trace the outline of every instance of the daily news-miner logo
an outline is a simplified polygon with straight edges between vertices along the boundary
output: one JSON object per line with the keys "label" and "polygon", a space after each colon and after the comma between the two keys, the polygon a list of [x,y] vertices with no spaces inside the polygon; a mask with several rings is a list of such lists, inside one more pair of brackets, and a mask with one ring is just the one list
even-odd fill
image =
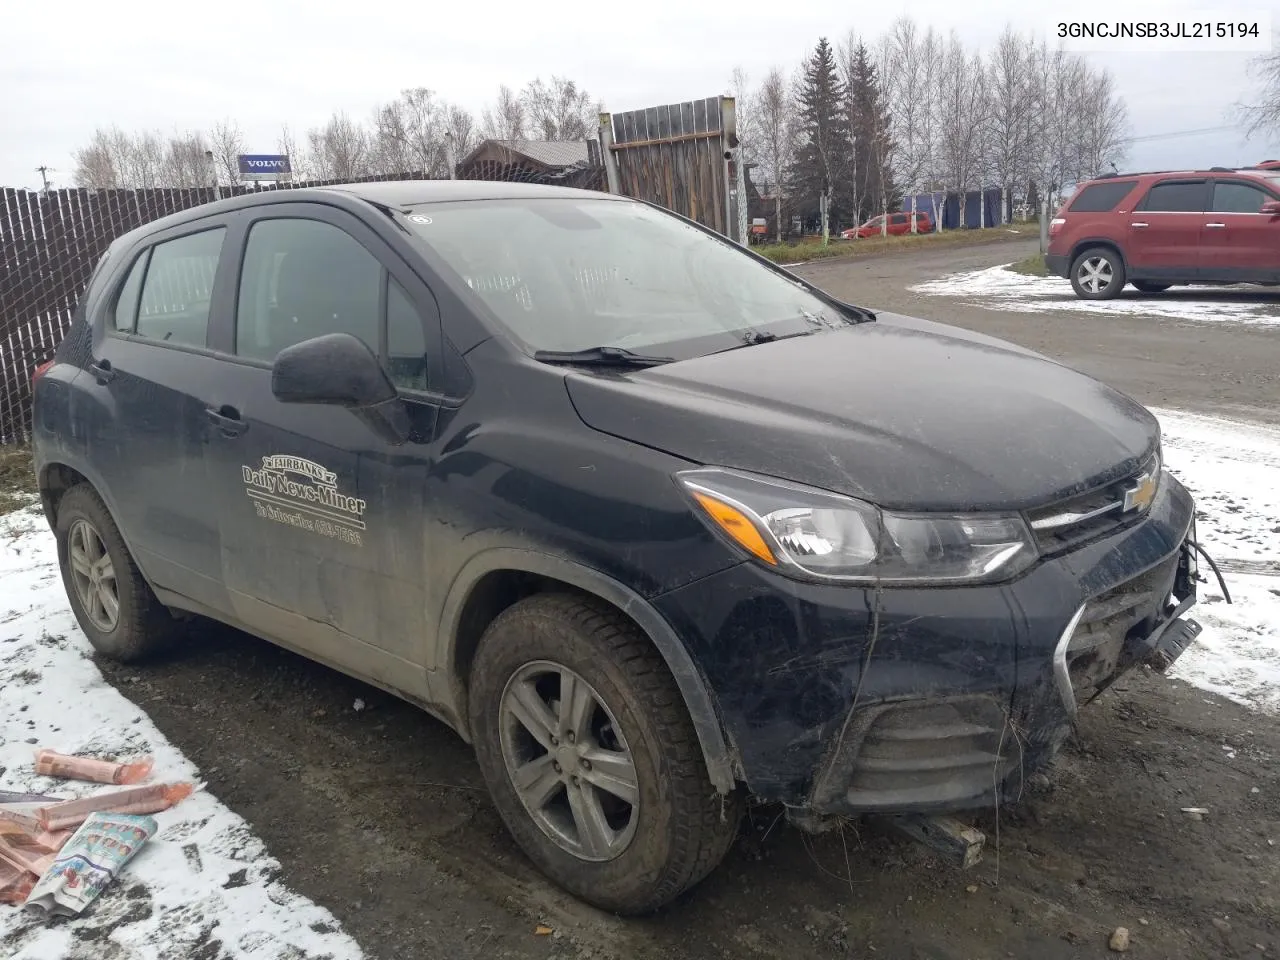
{"label": "daily news-miner logo", "polygon": [[284,455],[263,456],[260,469],[242,465],[242,472],[248,495],[254,502],[259,517],[299,528],[358,545],[362,543],[361,531],[365,529],[364,515],[367,501],[344,493],[338,489],[337,475],[320,464],[303,458]]}

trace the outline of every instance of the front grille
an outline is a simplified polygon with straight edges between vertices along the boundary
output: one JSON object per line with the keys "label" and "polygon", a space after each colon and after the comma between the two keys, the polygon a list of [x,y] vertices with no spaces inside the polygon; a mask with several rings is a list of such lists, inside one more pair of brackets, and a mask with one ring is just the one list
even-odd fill
{"label": "front grille", "polygon": [[1125,665],[1126,643],[1134,628],[1142,625],[1149,629],[1164,607],[1172,589],[1178,562],[1177,554],[1150,570],[1091,599],[1087,603],[1066,647],[1066,666],[1076,700],[1084,699]]}
{"label": "front grille", "polygon": [[1154,477],[1158,484],[1161,478],[1161,463],[1158,451],[1136,472],[1099,488],[1029,511],[1028,516],[1041,555],[1054,555],[1081,545],[1089,541],[1119,530],[1141,519],[1146,514],[1146,508],[1126,509],[1126,498],[1147,476]]}

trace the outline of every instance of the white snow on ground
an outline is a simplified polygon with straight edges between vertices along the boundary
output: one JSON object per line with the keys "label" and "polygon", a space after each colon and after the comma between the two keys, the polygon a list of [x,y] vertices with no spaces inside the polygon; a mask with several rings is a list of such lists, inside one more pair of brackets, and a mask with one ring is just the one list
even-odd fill
{"label": "white snow on ground", "polygon": [[[248,960],[345,960],[363,955],[329,912],[290,891],[279,878],[280,867],[241,819],[206,792],[202,791],[155,817],[160,828],[104,893],[79,918],[48,920],[41,910],[0,904],[0,956],[14,960],[44,960],[109,957],[113,960],[149,960],[213,955]],[[70,613],[58,570],[54,541],[39,512],[25,511],[0,520],[0,789],[72,797],[119,788],[35,776],[33,766],[36,744],[69,753],[97,754],[107,757],[153,754],[157,762],[151,782],[198,781],[198,770],[163,737],[143,711],[106,683],[90,658],[91,648]]]}
{"label": "white snow on ground", "polygon": [[1077,299],[1069,281],[1055,277],[1036,277],[1014,272],[1003,265],[980,270],[953,274],[912,286],[911,292],[956,298],[972,305],[994,310],[1024,312],[1069,311],[1111,315],[1124,314],[1196,322],[1231,322],[1266,325],[1280,325],[1280,295],[1262,287],[1174,287],[1165,293],[1146,295],[1127,287],[1117,299],[1101,301]]}
{"label": "white snow on ground", "polygon": [[1262,425],[1156,410],[1163,431],[1166,466],[1187,486],[1197,501],[1197,536],[1222,571],[1234,604],[1227,605],[1210,567],[1202,561],[1199,569],[1208,582],[1200,585],[1199,602],[1189,614],[1206,628],[1176,664],[1171,674],[1242,703],[1280,713],[1280,430]]}

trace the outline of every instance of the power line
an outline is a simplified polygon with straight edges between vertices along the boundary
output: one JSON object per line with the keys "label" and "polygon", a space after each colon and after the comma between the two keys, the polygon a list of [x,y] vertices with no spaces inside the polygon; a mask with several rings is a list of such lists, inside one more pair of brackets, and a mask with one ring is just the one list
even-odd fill
{"label": "power line", "polygon": [[1232,131],[1239,131],[1238,127],[1231,125],[1220,126],[1137,136],[1124,138],[1118,142],[1125,143],[1136,143],[1203,135]]}

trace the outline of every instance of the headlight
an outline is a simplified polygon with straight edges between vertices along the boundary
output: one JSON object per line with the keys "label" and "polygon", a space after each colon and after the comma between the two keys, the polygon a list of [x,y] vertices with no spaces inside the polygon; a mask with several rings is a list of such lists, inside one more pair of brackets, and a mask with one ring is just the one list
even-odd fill
{"label": "headlight", "polygon": [[1011,578],[1034,562],[1037,552],[1021,515],[989,515],[911,514],[890,512],[860,500],[784,481],[718,468],[703,468],[680,473],[676,477],[714,527],[757,559],[790,575],[826,581],[898,584],[953,584],[991,582]]}

